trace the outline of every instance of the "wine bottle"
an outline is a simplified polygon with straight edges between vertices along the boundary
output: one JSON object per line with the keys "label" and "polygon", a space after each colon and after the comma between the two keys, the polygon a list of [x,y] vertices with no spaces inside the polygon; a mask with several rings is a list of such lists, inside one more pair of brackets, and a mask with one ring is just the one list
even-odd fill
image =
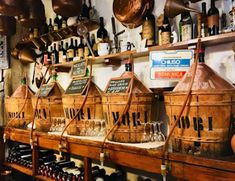
{"label": "wine bottle", "polygon": [[97,38],[99,42],[107,42],[108,38],[108,33],[106,29],[104,27],[104,21],[103,17],[100,17],[100,26],[97,32]]}
{"label": "wine bottle", "polygon": [[219,34],[219,12],[215,5],[215,0],[211,0],[211,6],[209,10],[208,11],[207,19],[208,25],[208,33],[210,36]]}
{"label": "wine bottle", "polygon": [[199,51],[199,63],[204,63],[205,62],[204,57],[205,56],[204,51],[205,50],[201,49]]}
{"label": "wine bottle", "polygon": [[75,55],[76,59],[78,56],[78,41],[79,40],[75,39],[75,46],[74,44]]}
{"label": "wine bottle", "polygon": [[89,5],[88,9],[89,15],[89,19],[92,19],[95,13],[94,14],[94,9],[92,7],[91,0],[89,0]]}
{"label": "wine bottle", "polygon": [[147,40],[146,43],[146,47],[154,46],[155,44],[155,18],[153,14],[152,15],[151,11],[148,11],[148,12],[144,18],[144,21],[142,27],[142,39],[146,39]]}
{"label": "wine bottle", "polygon": [[206,2],[203,2],[202,5],[202,12],[201,27],[201,35],[202,37],[206,37],[208,34],[208,26],[207,22],[206,7]]}
{"label": "wine bottle", "polygon": [[62,23],[58,15],[56,13],[56,17],[54,19],[53,30],[55,31],[59,31],[57,30],[61,28],[61,26]]}
{"label": "wine bottle", "polygon": [[73,60],[75,53],[74,54],[75,50],[74,52],[73,38],[71,38],[70,42],[70,46],[68,48],[67,53],[68,57],[68,61],[73,61]]}
{"label": "wine bottle", "polygon": [[46,22],[41,26],[40,30],[40,34],[43,35],[49,32],[47,23]]}
{"label": "wine bottle", "polygon": [[187,41],[193,39],[193,22],[191,17],[190,12],[185,12],[181,14],[181,21],[180,19],[181,25],[181,35],[182,41]]}
{"label": "wine bottle", "polygon": [[80,37],[80,42],[78,46],[78,56],[79,60],[83,59],[84,57],[84,46],[82,37]]}
{"label": "wine bottle", "polygon": [[48,32],[52,32],[53,31],[52,18],[49,18],[48,31]]}
{"label": "wine bottle", "polygon": [[89,19],[89,9],[86,3],[86,0],[83,0],[82,10],[81,15],[81,20],[85,20]]}
{"label": "wine bottle", "polygon": [[172,41],[170,41],[171,35],[171,29],[169,21],[167,16],[165,15],[164,14],[163,26],[162,24],[161,31],[161,43],[162,45],[167,44],[168,44]]}
{"label": "wine bottle", "polygon": [[33,28],[30,28],[29,31],[29,39],[32,39],[34,36],[33,32]]}
{"label": "wine bottle", "polygon": [[63,17],[62,20],[62,28],[66,28],[67,26],[67,18]]}
{"label": "wine bottle", "polygon": [[51,53],[51,60],[52,64],[58,64],[59,62],[59,57],[58,52],[56,48],[56,43],[54,43],[53,46],[53,51]]}
{"label": "wine bottle", "polygon": [[68,53],[69,46],[67,41],[65,44],[66,58],[66,62],[70,61],[69,60],[68,56],[69,58]]}
{"label": "wine bottle", "polygon": [[61,41],[59,48],[59,63],[65,63],[66,61],[66,50],[65,50],[63,45],[63,41]]}

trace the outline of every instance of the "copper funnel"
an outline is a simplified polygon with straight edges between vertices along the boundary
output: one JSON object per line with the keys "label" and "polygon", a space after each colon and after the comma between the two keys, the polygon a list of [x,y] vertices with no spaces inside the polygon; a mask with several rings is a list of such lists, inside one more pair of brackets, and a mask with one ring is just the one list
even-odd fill
{"label": "copper funnel", "polygon": [[[198,63],[196,71],[196,73],[192,88],[192,91],[206,91],[225,90],[234,90],[234,86],[227,81],[221,77],[212,69],[204,63]],[[180,91],[185,91],[185,92],[189,90],[190,83],[192,79],[193,69],[194,69],[195,63],[194,63],[176,86],[173,91],[173,92]]]}
{"label": "copper funnel", "polygon": [[183,0],[166,0],[164,11],[164,14],[168,17],[173,18],[179,14],[190,11],[193,12],[197,13],[201,13],[201,12],[195,9],[187,7],[184,2]]}
{"label": "copper funnel", "polygon": [[2,15],[0,15],[0,35],[5,35],[10,36],[16,33],[16,19],[13,17],[6,16]]}
{"label": "copper funnel", "polygon": [[10,16],[16,16],[22,13],[23,11],[24,4],[22,0],[1,0],[0,3],[0,14]]}
{"label": "copper funnel", "polygon": [[37,55],[33,49],[29,48],[23,48],[23,49],[19,51],[18,59],[21,61],[23,62],[21,63],[34,63],[36,61]]}
{"label": "copper funnel", "polygon": [[55,13],[60,15],[64,17],[71,17],[80,15],[82,8],[82,0],[52,0],[52,6]]}
{"label": "copper funnel", "polygon": [[19,53],[20,50],[16,48],[14,48],[11,52],[11,56],[16,59],[18,59]]}

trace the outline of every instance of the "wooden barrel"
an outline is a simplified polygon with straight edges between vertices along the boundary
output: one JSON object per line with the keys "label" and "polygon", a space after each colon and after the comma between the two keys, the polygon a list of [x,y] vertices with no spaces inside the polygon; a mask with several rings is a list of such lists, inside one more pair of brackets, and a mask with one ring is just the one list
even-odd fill
{"label": "wooden barrel", "polygon": [[[193,91],[191,96],[188,101],[178,125],[177,126],[174,131],[172,137],[173,150],[185,153],[190,153],[199,155],[214,156],[219,156],[226,155],[231,151],[229,143],[233,131],[232,126],[234,121],[235,109],[235,90],[216,90],[214,91]],[[169,123],[170,129],[177,118],[181,109],[185,98],[187,93],[185,92],[166,92],[164,96],[165,100],[166,111],[169,118]]]}
{"label": "wooden barrel", "polygon": [[[28,124],[32,121],[33,117],[33,109],[31,99],[32,94],[33,96],[33,92],[28,89],[26,90],[26,87],[27,86],[20,85],[11,97],[7,97],[5,100],[5,104],[7,119],[11,122],[9,126],[17,128],[26,128]],[[28,91],[28,95],[26,99],[25,100],[27,90]],[[24,108],[23,106],[24,104]]]}
{"label": "wooden barrel", "polygon": [[32,102],[33,108],[36,112],[35,121],[36,126],[36,130],[44,132],[48,132],[53,124],[55,122],[59,119],[64,119],[63,107],[62,102],[62,96],[63,90],[57,82],[53,82],[52,84],[51,82],[52,87],[50,91],[47,96],[43,97],[39,97],[37,106],[37,110],[36,108],[36,104],[37,98],[36,96],[32,98]]}
{"label": "wooden barrel", "polygon": [[[88,95],[83,108],[81,109],[79,113],[76,117],[71,123],[69,127],[67,129],[67,133],[70,135],[78,135],[83,136],[83,132],[85,128],[89,130],[89,126],[94,126],[90,124],[92,123],[92,121],[100,120],[103,119],[102,103],[101,99],[101,95],[99,90],[93,82],[91,82],[90,91],[89,89]],[[85,96],[86,95],[76,94],[64,94],[62,100],[63,102],[64,116],[66,120],[66,125],[72,120],[79,110],[84,100]]]}
{"label": "wooden barrel", "polygon": [[[112,141],[121,142],[138,143],[143,141],[144,131],[144,124],[142,123],[147,123],[151,122],[151,111],[153,99],[153,93],[132,93],[132,96],[129,109],[125,116],[123,116],[120,124],[116,128],[110,135],[108,139]],[[106,121],[106,127],[107,133],[117,121],[121,115],[124,109],[128,99],[128,93],[117,93],[110,94],[106,93],[102,95],[102,101],[103,107],[104,117]],[[150,133],[146,130],[148,135]]]}

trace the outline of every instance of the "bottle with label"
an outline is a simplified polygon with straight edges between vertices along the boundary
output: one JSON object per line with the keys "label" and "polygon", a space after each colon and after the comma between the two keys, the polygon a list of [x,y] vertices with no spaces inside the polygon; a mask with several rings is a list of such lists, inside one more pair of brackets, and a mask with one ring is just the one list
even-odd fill
{"label": "bottle with label", "polygon": [[83,39],[84,38],[80,37],[80,42],[78,46],[78,59],[80,60],[84,58],[84,48]]}
{"label": "bottle with label", "polygon": [[207,18],[208,26],[208,32],[209,36],[215,35],[219,34],[219,12],[217,8],[215,6],[215,0],[211,0],[211,7],[208,12]]}
{"label": "bottle with label", "polygon": [[165,15],[164,14],[163,26],[162,24],[161,31],[161,43],[162,45],[171,43],[171,28],[168,17]]}
{"label": "bottle with label", "polygon": [[[59,63],[63,63],[66,62],[66,52],[64,48],[63,41],[61,41],[59,47],[59,52],[58,50],[59,54]],[[64,56],[65,54],[65,58]]]}
{"label": "bottle with label", "polygon": [[59,54],[56,47],[56,43],[54,43],[53,46],[53,51],[51,53],[51,58],[52,64],[58,64],[59,62]]}
{"label": "bottle with label", "polygon": [[66,62],[68,62],[69,61],[68,56],[68,52],[69,46],[67,41],[65,44],[65,46],[66,58]]}
{"label": "bottle with label", "polygon": [[63,17],[62,20],[62,28],[66,28],[67,26],[67,18]]}
{"label": "bottle with label", "polygon": [[51,59],[50,61],[51,56],[50,58],[50,52],[48,51],[48,47],[47,47],[43,54],[43,64],[46,65],[50,65],[51,63]]}
{"label": "bottle with label", "polygon": [[49,21],[48,28],[48,32],[52,32],[53,31],[52,18],[50,18]]}
{"label": "bottle with label", "polygon": [[71,38],[70,42],[70,46],[68,47],[67,54],[68,61],[73,61],[73,59],[75,55],[75,51],[73,43],[73,38]]}
{"label": "bottle with label", "polygon": [[34,38],[38,38],[39,36],[39,29],[38,28],[34,28],[33,31],[33,36]]}
{"label": "bottle with label", "polygon": [[181,21],[180,19],[181,27],[181,34],[180,32],[182,40],[183,41],[185,41],[193,39],[193,22],[191,17],[190,12],[184,12],[186,13],[182,13],[181,16]]}
{"label": "bottle with label", "polygon": [[146,47],[154,46],[155,44],[155,18],[153,14],[149,11],[148,12],[145,17],[144,19],[145,19],[142,26],[142,39],[146,39],[147,40],[146,43]]}
{"label": "bottle with label", "polygon": [[54,19],[53,29],[54,31],[58,31],[59,28],[60,30],[61,26],[61,22],[58,15],[56,13],[56,17]]}
{"label": "bottle with label", "polygon": [[75,55],[76,59],[78,56],[78,41],[79,40],[75,39],[75,46],[74,44]]}
{"label": "bottle with label", "polygon": [[88,9],[89,15],[89,19],[92,19],[95,13],[93,8],[92,7],[91,0],[89,0],[89,5]]}
{"label": "bottle with label", "polygon": [[207,22],[206,7],[206,2],[203,2],[202,5],[202,12],[201,27],[201,36],[204,37],[208,36],[208,27]]}
{"label": "bottle with label", "polygon": [[104,26],[104,18],[102,17],[100,17],[100,26],[97,32],[97,38],[99,42],[107,42],[108,40],[108,33]]}

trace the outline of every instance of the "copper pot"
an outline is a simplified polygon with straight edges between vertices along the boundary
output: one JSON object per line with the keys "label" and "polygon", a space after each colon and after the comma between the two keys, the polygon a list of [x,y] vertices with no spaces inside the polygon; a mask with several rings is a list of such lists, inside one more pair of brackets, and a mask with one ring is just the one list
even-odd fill
{"label": "copper pot", "polygon": [[16,16],[23,12],[23,9],[24,5],[22,1],[23,0],[1,0],[0,3],[0,14],[6,15],[9,16]]}
{"label": "copper pot", "polygon": [[82,7],[82,0],[52,0],[52,6],[55,13],[60,15],[64,17],[70,17],[77,16],[81,13]]}
{"label": "copper pot", "polygon": [[13,17],[6,16],[2,15],[0,15],[0,35],[5,35],[10,36],[16,33],[16,19]]}
{"label": "copper pot", "polygon": [[144,16],[148,13],[147,12],[152,10],[154,5],[154,0],[128,0],[130,1],[122,0],[114,0],[113,5],[113,11],[115,16],[123,25],[128,27],[131,28],[135,28],[141,25],[143,21]]}
{"label": "copper pot", "polygon": [[26,0],[25,10],[22,14],[18,16],[18,20],[21,25],[28,28],[38,28],[44,24],[46,20],[45,13],[45,11],[43,3],[42,4],[41,0]]}

